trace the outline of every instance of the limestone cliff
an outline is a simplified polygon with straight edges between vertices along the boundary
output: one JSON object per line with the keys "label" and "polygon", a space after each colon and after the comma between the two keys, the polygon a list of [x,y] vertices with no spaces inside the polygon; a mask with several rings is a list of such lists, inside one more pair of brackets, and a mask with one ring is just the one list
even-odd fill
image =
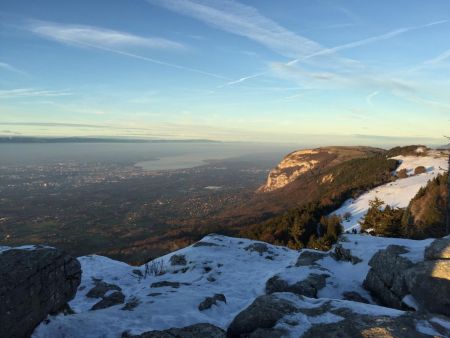
{"label": "limestone cliff", "polygon": [[[269,173],[266,183],[258,189],[258,192],[270,192],[284,187],[298,178],[299,176],[316,173],[321,170],[351,159],[364,157],[383,152],[381,149],[368,147],[336,147],[326,147],[311,149],[297,150],[285,156],[276,168],[272,169]],[[333,177],[327,177],[323,183],[332,181]]]}

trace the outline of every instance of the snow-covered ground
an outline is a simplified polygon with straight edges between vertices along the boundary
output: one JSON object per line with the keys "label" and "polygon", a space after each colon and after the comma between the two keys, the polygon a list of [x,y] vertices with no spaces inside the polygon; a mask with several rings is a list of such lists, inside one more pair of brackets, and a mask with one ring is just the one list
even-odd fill
{"label": "snow-covered ground", "polygon": [[[77,314],[50,316],[48,323],[42,323],[33,334],[33,338],[74,337],[78,338],[101,337],[120,337],[123,332],[128,330],[136,334],[146,331],[182,327],[198,323],[210,323],[225,329],[237,314],[251,304],[256,297],[264,294],[266,281],[275,274],[294,281],[304,280],[310,272],[330,274],[326,281],[326,287],[319,291],[318,296],[329,299],[342,299],[342,293],[346,291],[355,291],[371,301],[370,295],[362,287],[362,283],[369,269],[368,262],[375,253],[390,244],[404,245],[411,252],[404,254],[415,261],[421,258],[426,247],[432,240],[419,241],[345,234],[342,245],[363,261],[355,265],[344,261],[336,261],[328,255],[317,261],[317,267],[305,266],[295,267],[299,251],[266,244],[267,250],[261,253],[249,249],[253,244],[261,242],[215,235],[211,235],[202,239],[201,243],[212,243],[212,246],[194,245],[162,257],[166,273],[160,276],[150,276],[145,279],[138,279],[132,271],[135,267],[100,256],[86,256],[79,259],[82,265],[82,281],[75,299],[69,304]],[[94,278],[120,287],[125,296],[125,302],[138,298],[139,305],[131,311],[122,310],[123,304],[104,309],[89,311],[92,306],[101,299],[86,298],[87,293],[94,285]],[[226,303],[220,302],[205,311],[199,311],[198,306],[205,298],[221,292],[226,298]],[[173,255],[185,255],[187,266],[172,266],[169,259]],[[168,286],[155,288],[150,284],[162,281],[176,282],[181,283],[178,288]],[[398,310],[385,309],[386,313]],[[355,307],[363,306],[356,302]],[[352,306],[350,301],[346,306]],[[139,270],[144,271],[143,265]]]}
{"label": "snow-covered ground", "polygon": [[[365,215],[369,207],[369,202],[377,197],[384,201],[387,204],[393,207],[407,207],[410,201],[422,187],[426,186],[427,182],[432,179],[448,170],[448,155],[435,151],[429,151],[427,156],[398,156],[393,158],[402,162],[394,173],[395,174],[402,169],[406,169],[409,177],[401,179],[395,181],[375,188],[362,195],[355,200],[350,198],[337,210],[333,214],[343,215],[347,212],[351,212],[351,216],[348,221],[344,221],[344,230],[347,231],[360,228],[359,223]],[[414,175],[414,169],[419,166],[424,166],[426,169],[426,173]]]}

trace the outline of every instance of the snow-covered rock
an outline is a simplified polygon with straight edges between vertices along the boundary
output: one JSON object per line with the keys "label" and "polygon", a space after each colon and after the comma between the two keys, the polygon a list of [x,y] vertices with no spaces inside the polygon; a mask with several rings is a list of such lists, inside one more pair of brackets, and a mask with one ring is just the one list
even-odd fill
{"label": "snow-covered rock", "polygon": [[[281,299],[292,304],[288,308],[305,310],[285,313],[270,322],[275,330],[284,330],[287,336],[298,336],[319,325],[326,325],[338,322],[346,323],[344,327],[351,325],[349,313],[357,313],[362,322],[367,323],[366,316],[377,314],[381,318],[406,315],[401,311],[377,306],[368,291],[363,288],[363,282],[370,268],[369,261],[379,251],[390,245],[399,245],[407,249],[403,256],[414,263],[423,260],[425,249],[433,239],[419,241],[403,239],[384,238],[350,234],[342,237],[339,244],[360,260],[354,264],[350,261],[336,260],[331,253],[320,253],[309,249],[298,251],[251,240],[210,234],[196,244],[160,258],[138,268],[100,256],[87,256],[79,258],[83,271],[82,283],[76,296],[69,304],[76,314],[51,316],[48,323],[39,325],[32,336],[36,338],[53,337],[120,337],[124,331],[129,335],[136,335],[157,330],[162,331],[174,328],[182,328],[202,323],[207,323],[226,331],[239,313],[247,308],[260,296]],[[310,280],[313,275],[327,275],[317,285],[313,299],[289,292],[266,294],[267,281],[275,276],[290,286]],[[89,311],[102,297],[86,297],[101,282],[118,287],[125,296],[124,303],[93,311]],[[431,323],[426,317],[418,327],[434,328],[442,324]],[[365,304],[354,301],[344,301],[349,298],[371,303]],[[416,323],[416,319],[408,320],[408,327]],[[117,291],[115,287],[104,294]],[[439,317],[442,322],[450,325],[446,320]],[[207,306],[201,306],[209,298]],[[158,269],[151,268],[157,263]]]}

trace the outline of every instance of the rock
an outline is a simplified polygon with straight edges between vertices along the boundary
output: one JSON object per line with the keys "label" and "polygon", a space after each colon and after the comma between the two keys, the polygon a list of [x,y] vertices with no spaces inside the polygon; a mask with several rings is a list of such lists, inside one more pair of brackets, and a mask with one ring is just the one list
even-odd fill
{"label": "rock", "polygon": [[[260,338],[273,337],[331,338],[345,338],[349,337],[366,338],[395,338],[412,337],[417,338],[448,336],[448,326],[450,322],[444,317],[415,312],[405,312],[382,307],[370,304],[363,304],[351,301],[327,299],[312,300],[312,299],[287,293],[281,293],[268,296],[260,296],[247,308],[237,315],[230,325],[227,332],[229,338],[238,337]],[[421,333],[426,330],[427,334]]]}
{"label": "rock", "polygon": [[192,246],[195,247],[203,247],[201,246],[205,247],[218,246],[220,245],[214,243],[202,241],[200,241],[196,243]]}
{"label": "rock", "polygon": [[86,295],[86,297],[91,298],[99,298],[104,297],[107,292],[113,290],[117,291],[121,291],[121,288],[118,286],[113,284],[109,284],[100,280],[96,280],[94,281],[95,285],[91,290],[90,289]]}
{"label": "rock", "polygon": [[254,243],[244,248],[244,250],[253,252],[257,252],[261,255],[264,253],[268,252],[269,253],[273,253],[269,249],[266,243]]}
{"label": "rock", "polygon": [[298,258],[296,264],[294,265],[298,267],[301,266],[309,266],[315,264],[316,261],[321,259],[327,256],[327,254],[322,252],[316,251],[311,251],[307,250],[309,251],[302,251],[302,252]]}
{"label": "rock", "polygon": [[352,301],[363,303],[370,303],[369,301],[358,293],[353,291],[348,291],[350,292],[344,292],[343,295],[343,299],[347,300]]}
{"label": "rock", "polygon": [[449,259],[450,259],[450,238],[443,238],[433,241],[425,250],[425,252],[424,256],[426,260]]}
{"label": "rock", "polygon": [[206,297],[205,300],[200,303],[198,307],[199,311],[203,311],[212,307],[212,305],[217,305],[217,303],[218,301],[226,303],[226,297],[222,294],[216,294],[212,297]]}
{"label": "rock", "polygon": [[121,308],[121,310],[128,311],[133,311],[141,302],[138,298],[134,297],[131,298],[131,299],[127,301],[125,305]]}
{"label": "rock", "polygon": [[389,245],[386,249],[378,251],[371,259],[369,262],[370,269],[362,285],[373,294],[383,305],[400,309],[408,309],[402,301],[403,297],[409,293],[405,283],[403,273],[409,268],[413,266],[413,263],[408,259],[399,255],[408,252],[405,248],[395,245]]}
{"label": "rock", "polygon": [[141,270],[137,269],[133,269],[132,272],[133,274],[138,275],[136,276],[143,278],[141,277],[145,277],[144,276]]}
{"label": "rock", "polygon": [[91,311],[94,310],[102,309],[110,307],[116,305],[125,303],[124,302],[125,298],[124,294],[120,291],[115,291],[108,296],[104,296],[102,300],[92,306]]}
{"label": "rock", "polygon": [[30,336],[34,328],[50,313],[56,313],[64,309],[66,305],[75,295],[81,279],[81,267],[78,260],[57,249],[44,247],[36,247],[32,249],[13,248],[0,253],[0,337],[4,338],[15,337],[25,337]]}
{"label": "rock", "polygon": [[322,274],[316,274],[312,273],[304,280],[297,282],[293,284],[289,284],[278,276],[274,276],[269,279],[266,283],[266,294],[271,294],[277,292],[290,292],[294,293],[298,295],[302,295],[313,298],[317,298],[317,292],[321,289],[326,286],[326,279],[330,275]]}
{"label": "rock", "polygon": [[205,323],[201,323],[181,328],[172,328],[167,330],[157,331],[151,331],[147,332],[137,335],[132,335],[126,332],[122,333],[122,338],[226,338],[225,331],[213,325]]}
{"label": "rock", "polygon": [[163,281],[159,282],[156,282],[151,284],[150,287],[152,288],[167,287],[178,288],[180,287],[180,283],[178,282]]}
{"label": "rock", "polygon": [[170,257],[170,264],[173,266],[177,265],[181,265],[183,266],[187,264],[186,259],[184,255],[174,255]]}
{"label": "rock", "polygon": [[229,338],[236,337],[244,337],[259,329],[270,329],[274,327],[278,320],[279,320],[286,315],[297,311],[296,307],[290,302],[286,300],[278,298],[272,295],[264,295],[256,298],[254,302],[235,317],[229,326],[227,331],[227,335]]}
{"label": "rock", "polygon": [[346,249],[340,244],[336,244],[334,250],[334,252],[330,254],[335,260],[340,261],[348,261],[352,263],[352,264],[356,264],[362,261],[363,260],[356,256],[351,255],[351,249]]}
{"label": "rock", "polygon": [[450,260],[438,260],[434,261],[428,261],[420,262],[404,272],[404,279],[408,289],[408,291],[414,298],[421,308],[425,309],[430,312],[442,314],[450,317]]}
{"label": "rock", "polygon": [[431,336],[418,332],[416,329],[417,322],[407,315],[398,317],[380,316],[356,315],[347,315],[343,320],[332,323],[321,324],[315,323],[301,338],[326,338],[347,337],[370,338],[402,338],[406,337],[423,338],[428,338]]}

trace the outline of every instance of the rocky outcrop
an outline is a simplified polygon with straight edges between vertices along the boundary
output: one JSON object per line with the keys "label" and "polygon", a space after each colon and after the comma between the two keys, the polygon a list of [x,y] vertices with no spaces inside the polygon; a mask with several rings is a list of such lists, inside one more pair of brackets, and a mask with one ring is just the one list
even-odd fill
{"label": "rocky outcrop", "polygon": [[327,255],[326,253],[318,251],[306,250],[304,250],[299,256],[295,265],[295,267],[316,265],[316,261],[317,261],[326,257]]}
{"label": "rocky outcrop", "polygon": [[329,255],[333,258],[338,261],[347,261],[353,263],[351,264],[356,264],[361,262],[362,260],[358,257],[351,254],[351,250],[349,249],[344,248],[341,244],[336,244],[334,248],[334,251]]}
{"label": "rocky outcrop", "polygon": [[305,279],[297,282],[293,284],[289,284],[289,283],[283,280],[278,276],[274,276],[267,281],[266,286],[266,294],[271,294],[277,292],[291,292],[298,295],[302,295],[313,298],[317,298],[317,294],[319,290],[325,287],[326,283],[326,278],[330,276],[326,274],[320,274],[312,273]]}
{"label": "rocky outcrop", "polygon": [[225,331],[213,325],[205,323],[201,323],[181,328],[173,328],[165,330],[157,331],[151,331],[147,332],[137,335],[133,335],[126,332],[122,333],[122,338],[200,338],[226,338]]}
{"label": "rocky outcrop", "polygon": [[236,316],[228,328],[227,333],[228,337],[240,337],[249,335],[257,330],[272,329],[278,321],[286,315],[292,313],[297,312],[297,308],[289,301],[275,297],[275,296],[268,295],[258,297],[251,305]]}
{"label": "rocky outcrop", "polygon": [[74,258],[57,249],[45,247],[24,248],[13,248],[0,253],[0,337],[4,338],[13,337],[25,337],[30,335],[35,327],[50,313],[55,313],[63,309],[74,296],[81,279],[81,270],[80,263]]}
{"label": "rocky outcrop", "polygon": [[[281,162],[275,168],[270,171],[265,185],[261,186],[257,192],[270,192],[284,187],[301,176],[318,170],[322,170],[338,164],[344,161],[356,158],[366,157],[370,154],[379,153],[383,151],[381,149],[366,147],[321,147],[323,148],[310,149],[294,151],[283,158]],[[332,175],[325,175],[320,181],[321,185],[333,182],[334,178]]]}
{"label": "rocky outcrop", "polygon": [[229,338],[240,337],[280,337],[287,336],[307,338],[333,338],[337,337],[386,338],[445,336],[447,322],[434,319],[437,317],[416,313],[399,311],[368,304],[362,304],[350,301],[345,301],[325,299],[313,300],[287,293],[258,297],[249,307],[245,309],[233,320],[228,329],[227,334]]}
{"label": "rocky outcrop", "polygon": [[450,260],[442,257],[447,257],[450,246],[450,238],[437,239],[425,250],[424,261],[414,263],[406,257],[401,255],[408,252],[404,247],[392,245],[376,253],[372,258],[369,263],[371,267],[363,284],[379,301],[383,305],[395,308],[408,308],[404,301],[404,296],[411,295],[418,305],[420,309],[449,316],[450,316]]}

